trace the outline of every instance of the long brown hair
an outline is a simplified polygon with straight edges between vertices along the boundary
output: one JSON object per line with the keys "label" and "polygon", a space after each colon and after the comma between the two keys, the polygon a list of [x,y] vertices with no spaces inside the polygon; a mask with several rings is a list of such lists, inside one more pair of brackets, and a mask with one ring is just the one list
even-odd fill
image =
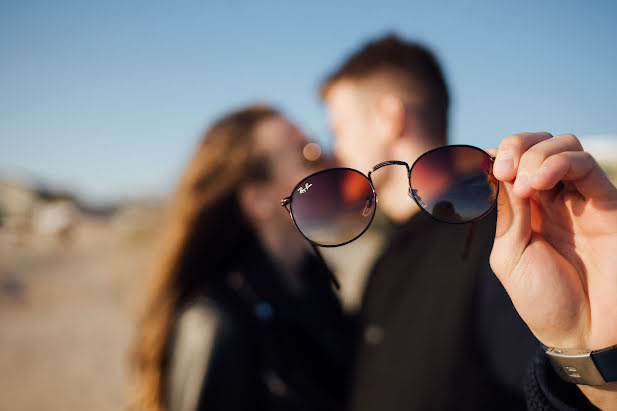
{"label": "long brown hair", "polygon": [[236,196],[237,189],[243,182],[267,178],[267,164],[252,153],[254,130],[258,123],[267,118],[280,115],[273,109],[264,105],[253,105],[234,112],[220,119],[207,131],[182,176],[169,206],[167,222],[162,233],[159,253],[153,262],[145,311],[140,321],[135,345],[132,354],[132,365],[136,386],[135,398],[131,400],[131,408],[142,410],[165,410],[164,392],[168,344],[175,314],[179,306],[212,275],[219,270],[233,258],[232,250],[256,240],[253,231],[242,215]]}

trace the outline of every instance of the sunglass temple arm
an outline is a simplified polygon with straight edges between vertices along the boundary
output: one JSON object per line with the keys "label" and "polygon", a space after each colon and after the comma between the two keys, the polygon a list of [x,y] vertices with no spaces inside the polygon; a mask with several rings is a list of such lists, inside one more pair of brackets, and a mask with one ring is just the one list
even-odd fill
{"label": "sunglass temple arm", "polygon": [[340,290],[340,284],[337,279],[333,273],[330,269],[323,256],[320,250],[316,245],[311,242],[310,243],[315,253],[325,268],[332,282],[336,289],[336,290]]}
{"label": "sunglass temple arm", "polygon": [[[313,243],[310,240],[309,243],[313,249],[316,255],[325,268],[330,279],[337,290],[340,290],[340,284],[335,276],[330,269],[323,256],[319,248]],[[287,207],[292,201],[292,197],[290,196],[282,199],[280,204],[289,211],[291,216],[291,210]]]}

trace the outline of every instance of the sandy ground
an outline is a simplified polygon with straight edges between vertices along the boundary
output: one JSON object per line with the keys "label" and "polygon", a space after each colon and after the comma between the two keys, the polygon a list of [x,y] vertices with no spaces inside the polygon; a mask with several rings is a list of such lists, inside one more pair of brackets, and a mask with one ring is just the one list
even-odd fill
{"label": "sandy ground", "polygon": [[[144,266],[151,251],[151,233],[120,230],[105,221],[87,220],[77,228],[71,243],[66,247],[48,238],[29,238],[20,245],[0,229],[0,410],[63,410],[112,410],[125,408],[128,390],[128,351],[133,339],[137,314],[141,304]],[[337,273],[342,284],[341,296],[351,310],[358,304],[367,264],[375,253],[377,241],[369,234],[346,247],[324,250],[324,254]]]}
{"label": "sandy ground", "polygon": [[127,349],[133,337],[143,262],[145,258],[148,242],[111,228],[103,222],[91,221],[79,226],[71,245],[65,247],[46,238],[30,239],[20,246],[5,235],[0,236],[0,410],[105,410],[122,409],[125,401],[127,374]]}

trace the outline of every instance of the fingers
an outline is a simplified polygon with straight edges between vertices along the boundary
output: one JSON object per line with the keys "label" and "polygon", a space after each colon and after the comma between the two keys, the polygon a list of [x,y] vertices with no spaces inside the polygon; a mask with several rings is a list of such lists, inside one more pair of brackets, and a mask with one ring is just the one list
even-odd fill
{"label": "fingers", "polygon": [[[531,239],[531,211],[529,197],[535,189],[530,186],[530,177],[541,168],[547,158],[564,151],[577,150],[583,150],[579,142],[574,138],[563,136],[552,137],[549,133],[524,133],[506,137],[499,145],[493,171],[495,177],[501,180],[499,195],[497,200],[498,214],[496,233],[496,238],[491,259],[491,265],[502,281],[506,282],[509,274],[516,265],[526,247]],[[567,171],[562,170],[564,166],[560,162],[542,171],[543,180],[536,182],[548,188],[553,181],[558,182],[559,178],[555,181],[556,176],[563,177]]]}
{"label": "fingers", "polygon": [[508,273],[532,238],[530,197],[536,192],[553,190],[560,182],[568,183],[568,190],[575,190],[584,198],[599,201],[617,202],[617,190],[590,154],[584,152],[579,140],[574,135],[566,134],[553,137],[547,133],[524,133],[507,137],[502,141],[497,151],[492,174],[501,181],[499,195],[497,201],[498,215],[494,253],[497,257],[491,262],[497,266],[495,272]]}
{"label": "fingers", "polygon": [[494,176],[501,181],[513,181],[517,175],[517,171],[520,158],[529,148],[542,141],[550,139],[552,136],[550,133],[522,133],[509,136],[503,139],[498,148],[497,155],[493,169]]}
{"label": "fingers", "polygon": [[529,183],[531,188],[540,191],[549,190],[556,186],[560,181],[565,181],[572,182],[580,194],[586,198],[592,198],[598,200],[609,200],[613,201],[617,200],[617,189],[613,185],[594,159],[589,153],[581,151],[574,151],[559,153],[551,156],[546,159],[530,178]]}
{"label": "fingers", "polygon": [[513,183],[509,182],[501,182],[497,202],[497,220],[494,245],[491,255],[491,265],[493,270],[505,285],[509,274],[520,258],[531,237],[531,218],[530,203],[528,199],[523,199],[515,195],[513,189]]}
{"label": "fingers", "polygon": [[560,181],[570,181],[584,197],[615,199],[615,188],[591,156],[584,152],[579,140],[574,135],[565,134],[552,137],[547,133],[521,133],[504,138],[498,148],[493,171],[496,178],[503,182],[507,181],[514,182],[512,189],[519,198],[528,198],[535,192],[553,189]]}
{"label": "fingers", "polygon": [[527,149],[520,158],[515,180],[514,189],[515,193],[522,198],[526,198],[531,196],[535,190],[530,184],[530,180],[541,167],[545,160],[554,155],[566,152],[582,152],[583,149],[578,139],[574,136],[570,134],[564,134],[545,140],[538,142]]}

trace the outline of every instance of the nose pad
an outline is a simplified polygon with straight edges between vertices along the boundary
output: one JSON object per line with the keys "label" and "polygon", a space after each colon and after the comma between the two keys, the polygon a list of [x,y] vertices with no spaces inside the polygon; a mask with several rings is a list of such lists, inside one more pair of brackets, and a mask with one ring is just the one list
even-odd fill
{"label": "nose pad", "polygon": [[366,217],[370,216],[372,208],[373,208],[373,197],[368,197],[365,204],[364,208],[362,212],[362,216]]}

